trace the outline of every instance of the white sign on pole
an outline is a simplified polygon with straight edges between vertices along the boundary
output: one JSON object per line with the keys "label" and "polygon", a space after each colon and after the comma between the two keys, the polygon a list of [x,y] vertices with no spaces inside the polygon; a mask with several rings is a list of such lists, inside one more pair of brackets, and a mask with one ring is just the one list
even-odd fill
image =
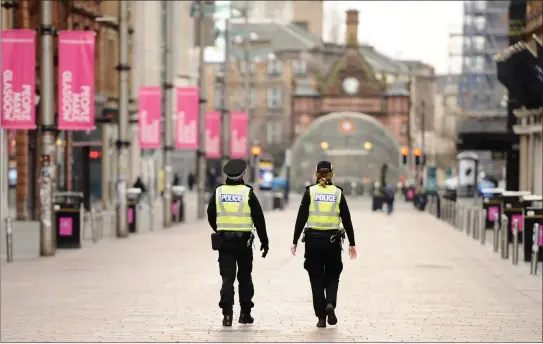
{"label": "white sign on pole", "polygon": [[290,148],[287,148],[285,152],[285,165],[288,167],[290,167],[292,163],[292,153]]}

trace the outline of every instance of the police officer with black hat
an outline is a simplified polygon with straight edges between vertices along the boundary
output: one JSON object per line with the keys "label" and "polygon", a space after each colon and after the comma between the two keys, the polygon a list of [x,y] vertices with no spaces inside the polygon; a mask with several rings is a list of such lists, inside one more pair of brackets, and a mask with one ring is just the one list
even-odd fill
{"label": "police officer with black hat", "polygon": [[[351,259],[355,259],[357,255],[355,245],[354,232],[349,209],[344,195],[341,188],[332,184],[333,171],[331,162],[321,160],[316,167],[316,183],[307,187],[302,199],[295,226],[294,236],[291,253],[296,256],[297,242],[304,231],[303,243],[305,240],[305,258],[304,267],[308,272],[312,291],[314,311],[318,319],[317,327],[326,327],[326,319],[329,325],[335,325],[337,321],[335,310],[337,303],[337,298],[339,279],[343,266],[341,254],[342,250],[342,242],[346,234],[349,241],[349,254]],[[340,229],[343,222],[344,230]]]}
{"label": "police officer with black hat", "polygon": [[264,214],[259,202],[251,186],[245,184],[243,179],[246,168],[246,161],[239,159],[235,159],[228,162],[224,167],[223,171],[227,176],[225,184],[219,185],[210,198],[207,210],[208,221],[215,233],[212,234],[212,241],[213,249],[218,250],[219,256],[219,265],[222,282],[219,305],[223,313],[223,326],[232,326],[234,298],[234,284],[236,277],[236,268],[239,287],[239,299],[241,311],[239,319],[240,324],[251,324],[255,321],[251,314],[251,310],[254,305],[252,301],[254,293],[254,288],[251,275],[253,266],[253,253],[252,246],[254,238],[253,229],[256,229],[261,245],[262,257],[266,257],[269,247]]}

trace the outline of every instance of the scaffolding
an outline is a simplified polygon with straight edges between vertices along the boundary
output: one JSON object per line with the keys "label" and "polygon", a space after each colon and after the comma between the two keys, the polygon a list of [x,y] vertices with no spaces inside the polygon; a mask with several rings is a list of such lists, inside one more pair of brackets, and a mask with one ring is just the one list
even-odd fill
{"label": "scaffolding", "polygon": [[509,45],[508,36],[508,11],[509,1],[464,1],[463,27],[462,32],[451,36],[460,36],[462,40],[462,51],[459,55],[461,59],[461,74],[458,85],[458,105],[463,113],[469,117],[499,117],[506,118],[506,109],[504,102],[506,90],[497,79],[497,73],[494,55],[502,51]]}

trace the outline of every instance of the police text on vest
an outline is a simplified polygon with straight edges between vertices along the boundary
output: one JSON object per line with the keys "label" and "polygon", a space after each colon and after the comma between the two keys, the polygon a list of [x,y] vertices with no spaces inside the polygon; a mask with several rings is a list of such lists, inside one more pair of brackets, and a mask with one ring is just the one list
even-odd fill
{"label": "police text on vest", "polygon": [[221,202],[229,202],[238,203],[242,202],[242,195],[238,194],[221,194],[220,199]]}
{"label": "police text on vest", "polygon": [[315,201],[318,202],[336,202],[337,200],[337,196],[334,194],[321,194],[317,193],[316,195],[315,193]]}

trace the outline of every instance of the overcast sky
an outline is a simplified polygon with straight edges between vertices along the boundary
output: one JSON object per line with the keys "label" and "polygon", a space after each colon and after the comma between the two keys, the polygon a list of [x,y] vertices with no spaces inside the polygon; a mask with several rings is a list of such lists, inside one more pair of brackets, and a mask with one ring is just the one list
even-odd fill
{"label": "overcast sky", "polygon": [[[372,45],[378,50],[394,58],[420,60],[435,67],[437,73],[444,74],[449,72],[450,61],[449,56],[449,33],[461,31],[463,8],[463,1],[326,1],[326,7],[335,6],[339,15],[345,17],[344,12],[349,9],[359,9],[359,41]],[[333,11],[326,11],[325,28],[329,28],[330,15],[334,16]],[[453,42],[453,49],[459,52],[459,38]],[[344,38],[344,30],[341,34],[342,42]],[[458,64],[455,60],[452,65]],[[325,30],[325,38],[328,34]]]}

